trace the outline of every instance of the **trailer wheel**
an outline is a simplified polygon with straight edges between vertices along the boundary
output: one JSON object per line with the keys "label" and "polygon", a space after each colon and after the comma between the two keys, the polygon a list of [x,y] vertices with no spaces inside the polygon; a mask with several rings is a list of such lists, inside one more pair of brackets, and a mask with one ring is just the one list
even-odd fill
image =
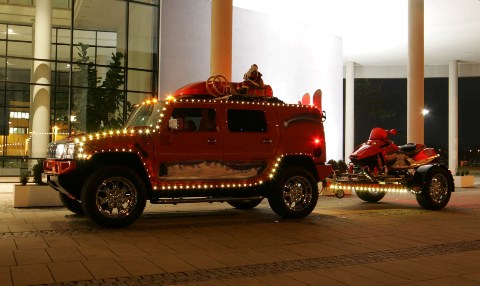
{"label": "trailer wheel", "polygon": [[386,192],[382,191],[356,191],[357,196],[362,200],[367,202],[374,203],[379,201],[385,196]]}
{"label": "trailer wheel", "polygon": [[453,181],[449,179],[450,174],[448,170],[441,168],[432,168],[428,173],[424,182],[421,193],[417,194],[416,198],[419,205],[426,209],[433,210],[437,210],[441,209],[446,206],[449,201],[453,188]]}

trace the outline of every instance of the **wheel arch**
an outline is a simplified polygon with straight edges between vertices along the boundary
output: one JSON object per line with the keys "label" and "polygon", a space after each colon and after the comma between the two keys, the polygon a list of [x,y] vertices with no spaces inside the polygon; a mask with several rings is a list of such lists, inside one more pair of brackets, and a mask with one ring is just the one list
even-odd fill
{"label": "wheel arch", "polygon": [[[74,174],[78,179],[84,182],[88,177],[90,175],[96,171],[104,167],[113,165],[122,166],[126,167],[137,173],[141,178],[147,188],[148,195],[150,195],[151,189],[152,189],[150,180],[148,179],[148,175],[141,160],[137,154],[126,152],[106,152],[95,154],[92,158],[87,161],[82,162],[82,164],[77,164],[78,168]],[[75,194],[75,196],[80,196],[80,193]]]}
{"label": "wheel arch", "polygon": [[318,173],[315,167],[315,164],[313,160],[310,156],[300,155],[286,155],[288,156],[284,156],[280,165],[280,169],[294,166],[304,168],[310,172],[317,182],[320,180],[319,177]]}

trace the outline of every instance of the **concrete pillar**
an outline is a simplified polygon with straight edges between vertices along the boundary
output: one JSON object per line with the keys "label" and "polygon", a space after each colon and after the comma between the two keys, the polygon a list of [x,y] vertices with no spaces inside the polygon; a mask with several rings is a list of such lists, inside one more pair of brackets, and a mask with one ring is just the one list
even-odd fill
{"label": "concrete pillar", "polygon": [[408,5],[408,57],[407,80],[407,142],[420,143],[424,143],[424,120],[422,112],[424,105],[424,0],[409,0]]}
{"label": "concrete pillar", "polygon": [[31,144],[32,148],[31,157],[36,158],[45,158],[47,153],[47,146],[49,142],[50,124],[50,86],[44,86],[51,84],[51,72],[50,63],[41,59],[49,60],[51,52],[52,6],[52,0],[43,0],[41,1],[36,1],[34,31],[34,58],[40,60],[34,60],[32,74],[34,83],[42,85],[34,85],[31,97],[31,114],[30,118],[31,126],[32,140]]}
{"label": "concrete pillar", "polygon": [[355,77],[354,70],[355,72],[354,62],[347,62],[346,65],[346,73],[345,82],[346,80],[345,89],[345,145],[344,154],[344,160],[347,164],[349,161],[349,157],[355,148],[354,143],[354,82]]}
{"label": "concrete pillar", "polygon": [[211,62],[210,75],[223,75],[227,80],[231,81],[232,67],[232,24],[233,4],[233,0],[212,0],[211,32]]}
{"label": "concrete pillar", "polygon": [[448,161],[448,166],[451,171],[455,172],[458,165],[458,62],[455,60],[449,62],[449,114],[448,135],[449,139],[448,152],[449,156]]}

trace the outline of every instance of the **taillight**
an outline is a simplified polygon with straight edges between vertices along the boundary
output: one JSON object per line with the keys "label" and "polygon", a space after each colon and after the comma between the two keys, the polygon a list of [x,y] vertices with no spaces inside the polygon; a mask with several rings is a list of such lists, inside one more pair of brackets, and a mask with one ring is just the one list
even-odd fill
{"label": "taillight", "polygon": [[322,140],[319,138],[315,138],[313,143],[314,143],[313,155],[316,157],[318,157],[322,156],[323,151],[322,148]]}

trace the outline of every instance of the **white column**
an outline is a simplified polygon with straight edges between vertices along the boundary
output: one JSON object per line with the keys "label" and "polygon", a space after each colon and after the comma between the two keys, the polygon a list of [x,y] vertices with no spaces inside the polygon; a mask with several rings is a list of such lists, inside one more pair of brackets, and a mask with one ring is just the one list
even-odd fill
{"label": "white column", "polygon": [[448,161],[448,166],[451,171],[455,173],[458,163],[458,62],[455,60],[449,62],[449,114],[448,135],[449,139],[448,152],[449,156]]}
{"label": "white column", "polygon": [[409,0],[408,5],[408,57],[407,80],[407,142],[420,143],[424,143],[424,120],[422,112],[424,105],[424,0]]}
{"label": "white column", "polygon": [[[51,32],[52,0],[36,1],[34,32],[34,58],[40,60],[34,60],[32,73],[33,77],[33,82],[39,84],[51,84],[51,72],[50,63],[41,59],[49,60],[51,52]],[[46,158],[47,146],[49,142],[50,124],[50,86],[34,85],[31,100],[31,117],[30,115],[32,138],[32,150],[31,157],[36,158]]]}
{"label": "white column", "polygon": [[211,66],[210,71],[211,75],[223,75],[227,80],[231,81],[232,65],[232,24],[233,4],[233,0],[212,0],[211,31]]}
{"label": "white column", "polygon": [[353,151],[355,146],[354,145],[354,87],[355,71],[354,62],[347,62],[346,65],[346,71],[345,82],[346,80],[345,89],[345,140],[344,161],[348,164],[350,155]]}

